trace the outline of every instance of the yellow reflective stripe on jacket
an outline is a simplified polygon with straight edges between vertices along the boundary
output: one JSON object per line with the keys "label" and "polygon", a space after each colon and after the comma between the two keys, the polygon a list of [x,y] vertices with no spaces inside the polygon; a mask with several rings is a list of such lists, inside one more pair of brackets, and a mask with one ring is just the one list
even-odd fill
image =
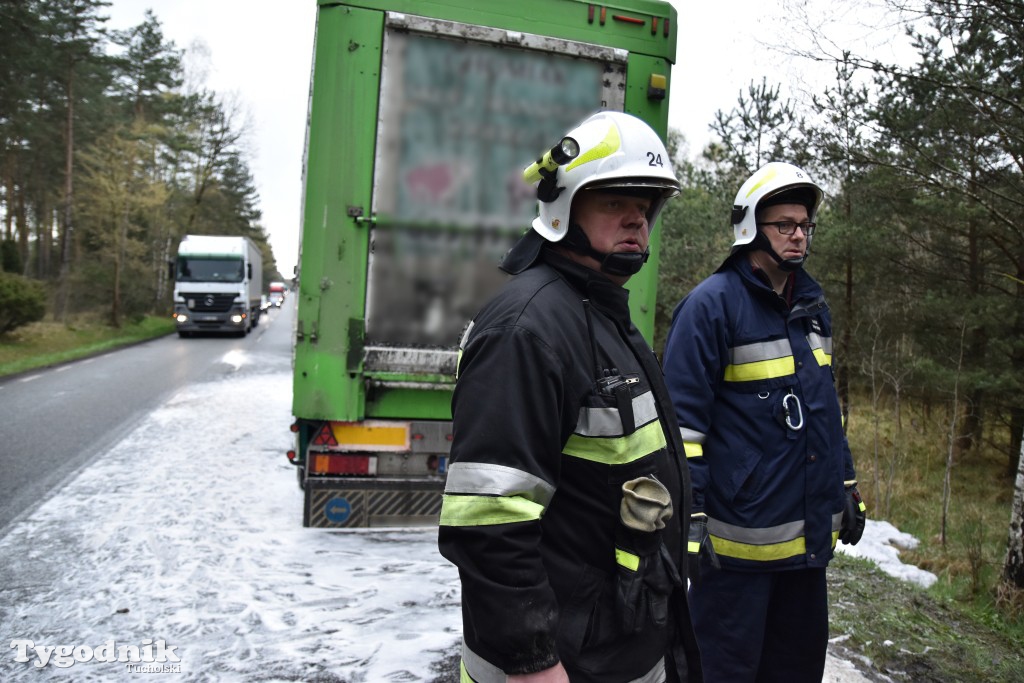
{"label": "yellow reflective stripe on jacket", "polygon": [[470,321],[463,333],[460,339],[457,356],[456,369],[455,374],[457,380],[458,378],[464,349],[468,341],[469,336],[475,324],[475,321]]}
{"label": "yellow reflective stripe on jacket", "polygon": [[480,526],[532,521],[539,520],[544,512],[544,506],[521,496],[494,496],[458,495],[445,493],[442,498],[442,505],[440,517],[440,526]]}
{"label": "yellow reflective stripe on jacket", "polygon": [[659,421],[654,421],[638,429],[632,434],[614,438],[599,438],[583,436],[578,434],[571,435],[562,450],[566,455],[609,465],[619,465],[636,461],[666,446],[665,436]]}
{"label": "yellow reflective stripe on jacket", "polygon": [[755,561],[770,561],[784,559],[803,554],[807,551],[804,536],[786,542],[763,545],[752,545],[729,540],[712,534],[711,539],[717,555]]}
{"label": "yellow reflective stripe on jacket", "polygon": [[638,570],[640,561],[640,557],[636,555],[620,548],[615,548],[615,554],[616,562],[620,565],[634,572]]}
{"label": "yellow reflective stripe on jacket", "polygon": [[832,351],[832,341],[831,337],[825,337],[813,332],[807,335],[807,340],[812,352],[820,366],[826,366],[831,365]]}
{"label": "yellow reflective stripe on jacket", "polygon": [[805,522],[801,520],[764,528],[749,528],[728,524],[709,516],[707,523],[716,554],[741,559],[757,561],[770,561],[784,559],[806,553]]}
{"label": "yellow reflective stripe on jacket", "polygon": [[680,436],[683,443],[684,453],[687,458],[703,457],[703,444],[706,438],[706,435],[691,429],[680,427]]}
{"label": "yellow reflective stripe on jacket", "polygon": [[[716,554],[733,558],[757,561],[771,561],[785,559],[806,553],[805,532],[805,522],[801,520],[771,527],[759,528],[748,528],[727,524],[716,519],[708,517],[708,528]],[[832,544],[834,548],[842,520],[842,512],[832,515]]]}
{"label": "yellow reflective stripe on jacket", "polygon": [[755,381],[787,376],[795,373],[795,364],[788,338],[766,342],[760,342],[737,347],[730,350],[730,362],[724,370],[724,380],[731,382]]}
{"label": "yellow reflective stripe on jacket", "polygon": [[451,465],[447,475],[442,503],[440,524],[446,526],[478,526],[539,520],[555,492],[555,487],[539,477],[511,467],[489,463],[469,462],[456,462]]}

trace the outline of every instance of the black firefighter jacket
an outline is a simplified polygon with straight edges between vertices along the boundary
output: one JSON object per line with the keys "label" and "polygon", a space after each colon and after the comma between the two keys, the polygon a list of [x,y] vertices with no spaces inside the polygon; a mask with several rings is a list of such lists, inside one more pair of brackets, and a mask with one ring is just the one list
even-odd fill
{"label": "black firefighter jacket", "polygon": [[[676,669],[666,680],[700,681],[700,666],[686,602],[684,546],[690,514],[689,481],[678,428],[655,354],[629,319],[628,292],[599,274],[545,249],[536,264],[513,278],[479,314],[462,338],[458,379],[453,399],[454,437],[439,530],[439,551],[459,568],[462,590],[464,672],[476,681],[504,681],[504,675],[542,670],[560,661],[575,681],[661,681],[668,666]],[[653,477],[671,493],[673,513],[662,530],[648,533],[628,529],[619,518],[624,482]]]}

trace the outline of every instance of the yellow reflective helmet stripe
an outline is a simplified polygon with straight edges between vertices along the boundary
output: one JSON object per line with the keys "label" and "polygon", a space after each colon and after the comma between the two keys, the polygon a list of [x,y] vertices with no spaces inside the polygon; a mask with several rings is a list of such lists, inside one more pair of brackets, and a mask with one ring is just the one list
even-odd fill
{"label": "yellow reflective helmet stripe", "polygon": [[459,495],[443,494],[442,505],[439,524],[443,526],[481,526],[533,521],[539,520],[544,512],[544,506],[520,496],[512,496],[506,497],[494,496]]}
{"label": "yellow reflective helmet stripe", "polygon": [[638,570],[640,561],[640,557],[636,555],[620,548],[615,548],[615,554],[616,562],[620,565],[634,572]]}
{"label": "yellow reflective helmet stripe", "polygon": [[777,174],[776,167],[773,166],[768,168],[762,177],[757,182],[753,184],[746,196],[748,198],[764,185],[768,182],[775,178]]}
{"label": "yellow reflective helmet stripe", "polygon": [[604,138],[592,148],[582,153],[565,167],[567,172],[585,163],[609,156],[618,150],[621,146],[621,140],[617,126],[610,123],[608,132]]}
{"label": "yellow reflective helmet stripe", "polygon": [[660,449],[665,448],[667,444],[660,422],[654,421],[628,435],[614,438],[603,438],[587,437],[576,434],[571,435],[563,448],[563,453],[570,456],[609,465],[619,465],[636,461]]}

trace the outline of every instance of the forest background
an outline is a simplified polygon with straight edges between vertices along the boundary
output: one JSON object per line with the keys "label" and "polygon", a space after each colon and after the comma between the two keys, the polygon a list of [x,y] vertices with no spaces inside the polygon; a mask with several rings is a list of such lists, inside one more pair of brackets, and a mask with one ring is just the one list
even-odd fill
{"label": "forest background", "polygon": [[[890,0],[893,20],[904,23],[917,57],[895,65],[820,44],[800,57],[834,66],[835,81],[811,95],[791,96],[766,77],[746,87],[731,110],[716,113],[711,142],[689,159],[679,132],[669,134],[684,192],[664,211],[657,330],[664,335],[675,303],[722,262],[732,241],[727,221],[736,189],[753,170],[769,160],[789,160],[809,170],[827,189],[808,269],[823,283],[833,311],[837,386],[869,512],[925,540],[909,559],[941,575],[940,589],[1024,632],[1024,449],[1024,53],[1024,4],[1017,0]],[[0,337],[28,317],[70,324],[86,315],[115,327],[169,311],[168,263],[182,234],[237,234],[251,237],[263,251],[265,281],[282,279],[268,244],[244,144],[244,115],[236,102],[206,88],[186,71],[182,52],[164,38],[156,15],[126,31],[107,30],[99,0],[0,0]]]}

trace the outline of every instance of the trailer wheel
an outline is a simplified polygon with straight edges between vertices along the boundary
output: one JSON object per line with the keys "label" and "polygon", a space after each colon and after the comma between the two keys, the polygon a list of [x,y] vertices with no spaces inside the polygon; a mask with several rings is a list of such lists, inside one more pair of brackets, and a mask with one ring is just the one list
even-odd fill
{"label": "trailer wheel", "polygon": [[305,480],[306,470],[305,466],[296,466],[297,476],[298,483],[300,490],[305,490]]}

